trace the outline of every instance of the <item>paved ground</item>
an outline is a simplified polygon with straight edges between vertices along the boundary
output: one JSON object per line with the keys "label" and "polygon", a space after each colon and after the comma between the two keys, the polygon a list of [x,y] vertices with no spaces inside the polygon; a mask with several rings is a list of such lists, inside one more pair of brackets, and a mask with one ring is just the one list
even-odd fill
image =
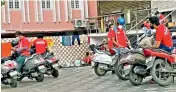
{"label": "paved ground", "polygon": [[1,88],[2,90],[0,91],[5,92],[176,92],[176,83],[172,84],[169,86],[165,87],[161,87],[156,84],[147,84],[141,85],[137,87],[131,85],[129,81],[123,81],[118,79],[116,75],[113,75],[109,72],[106,76],[100,77],[94,74],[93,68],[92,70],[91,67],[81,67],[79,68],[73,68],[61,69],[60,71],[60,75],[58,78],[54,78],[51,76],[46,76],[44,81],[40,83],[33,80],[24,79],[21,83],[19,83],[17,88],[12,88],[9,86],[2,85]]}

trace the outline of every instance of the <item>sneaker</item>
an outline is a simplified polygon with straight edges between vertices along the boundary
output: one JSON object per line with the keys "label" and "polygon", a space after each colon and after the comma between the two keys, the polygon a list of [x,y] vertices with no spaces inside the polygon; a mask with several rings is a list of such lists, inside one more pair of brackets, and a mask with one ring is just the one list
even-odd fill
{"label": "sneaker", "polygon": [[17,81],[21,81],[23,78],[22,74],[18,72],[17,79]]}

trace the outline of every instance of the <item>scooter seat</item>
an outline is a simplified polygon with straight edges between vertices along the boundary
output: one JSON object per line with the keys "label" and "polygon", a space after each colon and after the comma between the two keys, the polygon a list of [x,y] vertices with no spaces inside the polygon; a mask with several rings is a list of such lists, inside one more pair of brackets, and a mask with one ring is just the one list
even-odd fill
{"label": "scooter seat", "polygon": [[25,61],[25,62],[29,60],[35,58],[33,57],[37,55],[38,54],[34,54],[32,55],[27,57]]}
{"label": "scooter seat", "polygon": [[169,52],[161,49],[155,49],[156,51],[163,52],[167,54],[171,55],[173,54]]}
{"label": "scooter seat", "polygon": [[110,52],[106,51],[100,51],[110,56],[112,56],[112,54]]}

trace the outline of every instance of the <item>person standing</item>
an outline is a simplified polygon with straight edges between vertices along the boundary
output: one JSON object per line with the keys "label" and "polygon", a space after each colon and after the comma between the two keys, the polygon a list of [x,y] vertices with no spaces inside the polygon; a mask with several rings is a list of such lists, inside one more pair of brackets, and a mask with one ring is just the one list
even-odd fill
{"label": "person standing", "polygon": [[129,41],[123,28],[123,26],[125,23],[125,19],[121,17],[120,16],[117,20],[117,25],[115,28],[111,23],[110,27],[110,31],[108,33],[108,42],[109,50],[111,54],[120,54],[120,49],[118,48],[126,48],[127,47],[127,43],[131,42]]}

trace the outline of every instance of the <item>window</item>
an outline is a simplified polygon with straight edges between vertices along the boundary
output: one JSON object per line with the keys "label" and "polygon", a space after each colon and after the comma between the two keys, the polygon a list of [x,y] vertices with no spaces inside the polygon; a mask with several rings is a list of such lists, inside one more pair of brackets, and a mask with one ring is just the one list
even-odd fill
{"label": "window", "polygon": [[42,0],[42,9],[50,9],[51,7],[51,1],[49,0]]}
{"label": "window", "polygon": [[79,0],[71,0],[71,8],[74,9],[79,9],[80,8],[80,4]]}
{"label": "window", "polygon": [[9,9],[20,9],[20,1],[18,0],[9,0]]}
{"label": "window", "polygon": [[15,9],[19,9],[19,1],[17,0],[15,0]]}

